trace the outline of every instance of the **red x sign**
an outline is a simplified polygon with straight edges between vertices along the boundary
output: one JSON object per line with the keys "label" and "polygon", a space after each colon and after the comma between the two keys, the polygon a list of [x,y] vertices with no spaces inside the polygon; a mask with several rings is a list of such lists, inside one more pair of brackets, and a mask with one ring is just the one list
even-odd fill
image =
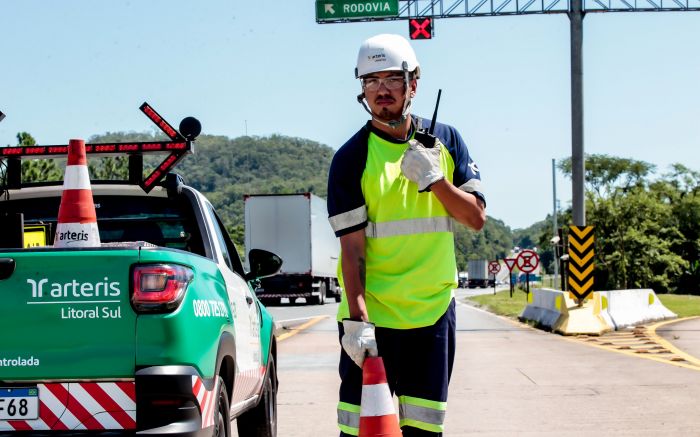
{"label": "red x sign", "polygon": [[409,30],[410,38],[414,40],[417,39],[432,39],[432,18],[424,18],[422,19],[409,19]]}
{"label": "red x sign", "polygon": [[530,250],[522,250],[516,259],[516,263],[521,272],[530,273],[534,271],[538,267],[539,263],[539,257],[534,251]]}

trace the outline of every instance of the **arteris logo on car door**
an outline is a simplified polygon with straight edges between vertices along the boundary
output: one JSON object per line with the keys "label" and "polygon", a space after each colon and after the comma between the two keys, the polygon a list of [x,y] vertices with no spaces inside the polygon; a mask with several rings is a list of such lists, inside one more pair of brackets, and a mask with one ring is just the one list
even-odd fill
{"label": "arteris logo on car door", "polygon": [[57,305],[60,309],[60,318],[65,319],[117,319],[121,318],[120,298],[122,294],[121,283],[105,276],[102,281],[79,281],[75,279],[64,282],[60,281],[56,282],[46,278],[26,280],[30,293],[27,305],[40,304]]}

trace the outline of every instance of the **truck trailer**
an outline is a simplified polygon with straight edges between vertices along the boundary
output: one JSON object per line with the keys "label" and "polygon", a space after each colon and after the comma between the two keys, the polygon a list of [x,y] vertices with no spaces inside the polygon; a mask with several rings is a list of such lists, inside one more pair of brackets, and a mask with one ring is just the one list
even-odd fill
{"label": "truck trailer", "polygon": [[337,271],[340,245],[328,221],[326,201],[311,193],[278,195],[262,194],[244,196],[245,204],[245,245],[247,250],[254,248],[272,251],[283,259],[283,264],[278,274],[261,280],[255,294],[261,301],[272,304],[279,304],[282,298],[289,298],[291,303],[300,297],[305,298],[307,303],[324,304],[327,298],[334,298],[337,303],[341,298],[341,289],[338,282]]}
{"label": "truck trailer", "polygon": [[480,260],[468,260],[468,288],[475,288],[480,287],[484,288],[489,286],[488,260]]}

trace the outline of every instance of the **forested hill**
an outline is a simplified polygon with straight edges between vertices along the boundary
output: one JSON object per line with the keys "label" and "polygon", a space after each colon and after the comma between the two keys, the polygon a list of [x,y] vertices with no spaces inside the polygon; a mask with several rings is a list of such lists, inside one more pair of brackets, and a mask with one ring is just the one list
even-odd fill
{"label": "forested hill", "polygon": [[[235,242],[242,247],[243,237],[243,194],[275,194],[311,192],[321,197],[326,198],[328,172],[334,149],[310,140],[277,135],[266,137],[254,137],[244,136],[233,139],[222,136],[201,135],[195,142],[195,153],[183,159],[175,170],[187,183],[205,194],[219,212]],[[466,260],[470,258],[503,258],[513,246],[512,232],[502,221],[490,218],[481,233],[475,233],[463,228],[456,232],[456,244],[459,269],[466,269]],[[148,134],[120,133],[110,133],[90,138],[90,142],[143,141],[162,139]]]}

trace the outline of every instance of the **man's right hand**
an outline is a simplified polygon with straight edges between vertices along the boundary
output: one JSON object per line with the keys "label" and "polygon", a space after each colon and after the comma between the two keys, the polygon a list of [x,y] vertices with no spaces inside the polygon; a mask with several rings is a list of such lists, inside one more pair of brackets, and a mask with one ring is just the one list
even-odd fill
{"label": "man's right hand", "polygon": [[378,356],[377,345],[375,335],[375,325],[368,322],[345,319],[343,322],[344,334],[341,340],[343,348],[353,361],[361,368],[363,364],[364,360],[367,355],[375,357]]}

